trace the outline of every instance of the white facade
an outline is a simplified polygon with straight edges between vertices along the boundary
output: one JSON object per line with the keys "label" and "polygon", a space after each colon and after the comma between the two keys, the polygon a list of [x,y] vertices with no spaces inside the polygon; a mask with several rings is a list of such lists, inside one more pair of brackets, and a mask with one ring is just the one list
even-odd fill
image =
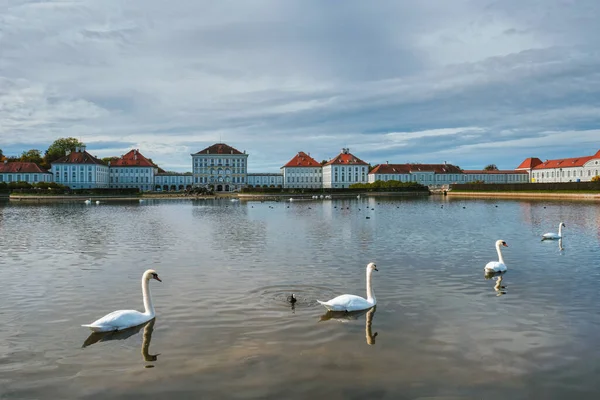
{"label": "white facade", "polygon": [[528,182],[528,175],[522,171],[505,170],[501,171],[469,170],[463,171],[454,165],[443,163],[445,164],[385,164],[377,165],[369,174],[368,183],[373,183],[377,181],[388,181],[393,180],[403,182],[414,182],[428,186],[443,186],[451,184],[466,183],[478,181],[485,183],[524,183]]}
{"label": "white facade", "polygon": [[109,168],[110,178],[110,188],[137,188],[141,191],[151,191],[154,189],[155,175],[157,169],[152,167],[142,167],[126,166],[112,167]]}
{"label": "white facade", "polygon": [[192,159],[193,183],[194,186],[212,186],[216,192],[228,192],[240,189],[247,184],[247,162],[248,154],[239,151],[225,144],[217,143],[197,153],[191,155]]}
{"label": "white facade", "polygon": [[350,153],[348,148],[344,148],[340,154],[323,166],[323,188],[348,188],[350,185],[358,183],[368,183],[368,164]]}
{"label": "white facade", "polygon": [[247,185],[250,187],[283,187],[284,178],[282,173],[247,173]]}
{"label": "white facade", "polygon": [[109,188],[109,167],[96,158],[87,153],[84,146],[76,148],[76,150],[57,160],[51,163],[51,172],[54,178],[54,182],[67,186],[73,189],[84,189]]}
{"label": "white facade", "polygon": [[193,178],[192,174],[188,173],[184,174],[174,173],[157,173],[154,178],[154,190],[161,191],[181,191],[191,189],[193,182]]}
{"label": "white facade", "polygon": [[320,189],[323,185],[323,169],[320,167],[282,167],[282,175],[285,188],[309,188]]}

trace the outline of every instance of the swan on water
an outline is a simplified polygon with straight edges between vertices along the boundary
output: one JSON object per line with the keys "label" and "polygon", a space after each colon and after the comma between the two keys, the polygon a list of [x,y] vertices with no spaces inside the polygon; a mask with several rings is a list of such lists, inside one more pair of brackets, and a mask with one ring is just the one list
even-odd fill
{"label": "swan on water", "polygon": [[120,310],[112,312],[97,320],[89,324],[81,325],[89,328],[95,332],[100,332],[117,331],[140,325],[147,322],[155,317],[155,312],[149,288],[149,280],[152,279],[162,282],[155,270],[150,269],[145,271],[142,277],[142,285],[143,301],[145,309],[144,313],[134,310]]}
{"label": "swan on water", "polygon": [[494,272],[503,272],[507,270],[507,268],[504,262],[500,247],[503,246],[508,247],[505,241],[501,240],[497,240],[495,245],[499,257],[499,261],[492,261],[485,265],[485,271]]}
{"label": "swan on water", "polygon": [[562,222],[560,222],[558,230],[558,233],[546,233],[543,235],[542,236],[542,240],[552,240],[561,239],[562,237],[562,227],[565,227],[566,229],[566,225]]}
{"label": "swan on water", "polygon": [[347,312],[367,309],[376,305],[376,299],[372,289],[371,280],[371,276],[373,272],[378,270],[375,264],[371,262],[366,266],[366,285],[367,297],[366,299],[359,296],[347,294],[341,295],[326,302],[316,300],[328,310],[333,311],[347,311]]}
{"label": "swan on water", "polygon": [[95,203],[97,204],[95,205],[99,205],[100,203],[100,202],[98,199]]}
{"label": "swan on water", "polygon": [[86,199],[84,203],[87,204],[91,204],[91,199],[87,199],[87,201]]}

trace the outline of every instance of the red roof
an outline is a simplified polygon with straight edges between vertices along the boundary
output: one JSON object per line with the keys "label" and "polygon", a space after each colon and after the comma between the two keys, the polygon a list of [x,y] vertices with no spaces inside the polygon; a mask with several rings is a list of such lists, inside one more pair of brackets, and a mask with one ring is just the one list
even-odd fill
{"label": "red roof", "polygon": [[80,152],[82,151],[74,151],[69,154],[58,159],[52,162],[52,164],[89,164],[106,165],[102,161],[95,157],[91,155],[86,151]]}
{"label": "red roof", "polygon": [[559,168],[580,167],[590,160],[596,158],[600,158],[600,156],[593,155],[595,156],[589,156],[574,158],[559,159],[551,160],[547,160],[536,166],[532,169],[544,169]]}
{"label": "red roof", "polygon": [[325,166],[330,165],[367,165],[369,164],[361,160],[348,152],[342,152],[325,164]]}
{"label": "red roof", "polygon": [[528,172],[523,170],[463,170],[463,173],[468,174],[528,174]]}
{"label": "red roof", "polygon": [[304,152],[300,151],[297,155],[292,158],[289,162],[282,167],[321,167],[321,164]]}
{"label": "red roof", "polygon": [[0,173],[49,173],[48,171],[43,169],[35,163],[29,162],[8,162],[0,164]]}
{"label": "red roof", "polygon": [[118,159],[110,162],[110,167],[123,167],[127,166],[142,167],[154,167],[154,165],[136,149],[133,149]]}
{"label": "red roof", "polygon": [[222,143],[216,143],[192,155],[211,154],[239,154],[237,155],[245,154],[238,150],[226,144]]}
{"label": "red roof", "polygon": [[523,161],[517,168],[518,169],[531,169],[542,163],[542,161],[538,158],[532,158],[530,157]]}
{"label": "red roof", "polygon": [[370,174],[406,174],[410,173],[410,169],[408,164],[389,164],[380,164],[374,167]]}

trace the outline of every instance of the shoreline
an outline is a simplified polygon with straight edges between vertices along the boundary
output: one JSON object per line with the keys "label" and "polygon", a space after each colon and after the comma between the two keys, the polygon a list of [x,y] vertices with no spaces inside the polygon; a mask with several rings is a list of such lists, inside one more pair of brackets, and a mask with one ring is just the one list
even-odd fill
{"label": "shoreline", "polygon": [[579,200],[600,201],[600,193],[560,193],[554,192],[550,193],[538,192],[456,192],[451,190],[447,192],[447,197],[461,197],[484,198],[524,198],[529,199],[533,198],[538,199],[568,199]]}

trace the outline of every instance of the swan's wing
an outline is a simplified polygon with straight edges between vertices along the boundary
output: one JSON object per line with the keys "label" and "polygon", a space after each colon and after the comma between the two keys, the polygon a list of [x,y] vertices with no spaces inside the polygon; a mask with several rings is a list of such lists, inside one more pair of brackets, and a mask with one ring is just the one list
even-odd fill
{"label": "swan's wing", "polygon": [[317,301],[323,305],[327,308],[332,311],[343,311],[355,309],[367,306],[370,304],[367,300],[359,296],[347,294],[345,294],[336,297],[326,302]]}
{"label": "swan's wing", "polygon": [[493,261],[486,264],[485,269],[487,270],[500,271],[504,271],[507,269],[505,265],[505,264],[495,261]]}
{"label": "swan's wing", "polygon": [[143,323],[147,318],[145,314],[135,310],[119,310],[110,313],[86,326],[91,327],[109,327],[115,330],[122,329]]}

